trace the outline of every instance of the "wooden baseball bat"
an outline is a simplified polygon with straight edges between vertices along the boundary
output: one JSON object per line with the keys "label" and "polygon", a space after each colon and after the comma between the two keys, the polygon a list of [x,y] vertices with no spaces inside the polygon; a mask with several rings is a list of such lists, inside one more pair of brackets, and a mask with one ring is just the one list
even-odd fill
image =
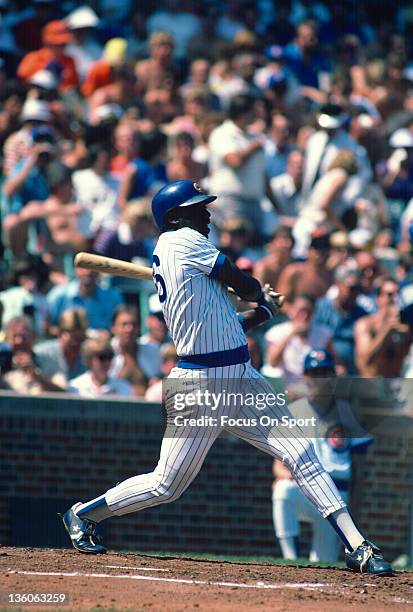
{"label": "wooden baseball bat", "polygon": [[[138,280],[153,280],[152,269],[146,266],[104,256],[83,252],[79,252],[75,257],[74,262],[76,267],[79,267],[110,275],[121,276]],[[285,299],[283,295],[279,294],[272,290],[270,294],[273,299],[279,308],[282,307]],[[233,289],[229,287],[228,290],[231,293],[235,293]]]}
{"label": "wooden baseball bat", "polygon": [[92,270],[102,273],[117,276],[121,276],[138,280],[152,280],[152,269],[146,266],[104,256],[83,252],[79,252],[75,257],[75,266]]}

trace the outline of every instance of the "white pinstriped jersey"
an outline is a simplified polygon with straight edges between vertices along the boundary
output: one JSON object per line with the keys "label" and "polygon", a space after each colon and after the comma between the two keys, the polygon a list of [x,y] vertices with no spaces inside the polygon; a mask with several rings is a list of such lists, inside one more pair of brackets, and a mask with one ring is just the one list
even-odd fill
{"label": "white pinstriped jersey", "polygon": [[209,277],[220,252],[208,239],[194,229],[183,228],[175,231],[165,232],[160,236],[154,252],[153,261],[154,278],[166,323],[168,327],[177,350],[178,355],[194,355],[233,349],[246,344],[246,337],[237,317],[236,311],[229,299],[225,286],[215,279]]}

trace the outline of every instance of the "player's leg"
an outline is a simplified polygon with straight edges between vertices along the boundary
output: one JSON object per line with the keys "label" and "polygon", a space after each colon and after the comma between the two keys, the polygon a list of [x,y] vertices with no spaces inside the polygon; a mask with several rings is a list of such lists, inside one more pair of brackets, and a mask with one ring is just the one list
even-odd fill
{"label": "player's leg", "polygon": [[[391,574],[391,566],[383,558],[379,549],[367,541],[355,524],[336,486],[319,461],[312,444],[299,429],[295,431],[285,428],[278,428],[262,424],[256,407],[242,405],[237,412],[247,423],[254,418],[259,421],[255,429],[241,424],[224,428],[267,453],[282,460],[289,468],[295,480],[304,494],[315,506],[323,518],[327,518],[346,548],[346,559],[348,566],[359,571],[381,574]],[[273,387],[249,364],[245,370],[244,377],[248,379],[250,393],[257,395],[273,394]],[[281,422],[282,417],[289,414],[287,407],[269,406],[264,414]]]}
{"label": "player's leg", "polygon": [[[175,424],[176,411],[168,411],[168,421],[161,447],[159,462],[153,472],[132,477],[118,484],[99,497],[88,502],[75,504],[63,517],[63,521],[75,547],[82,552],[95,553],[106,552],[94,539],[97,524],[108,517],[123,515],[161,504],[171,502],[179,498],[197,475],[209,450],[222,428],[216,427],[181,426]],[[207,415],[207,407],[194,406],[190,416],[197,418]]]}

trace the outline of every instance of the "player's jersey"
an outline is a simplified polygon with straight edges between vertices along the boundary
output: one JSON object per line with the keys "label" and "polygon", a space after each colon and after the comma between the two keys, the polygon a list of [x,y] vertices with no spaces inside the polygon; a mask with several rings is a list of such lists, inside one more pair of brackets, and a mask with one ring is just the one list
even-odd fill
{"label": "player's jersey", "polygon": [[175,231],[164,232],[160,236],[153,255],[153,274],[165,320],[179,356],[203,354],[234,349],[246,344],[246,337],[239,321],[235,310],[228,297],[226,286],[210,276],[220,252],[205,236],[190,228],[183,228]]}

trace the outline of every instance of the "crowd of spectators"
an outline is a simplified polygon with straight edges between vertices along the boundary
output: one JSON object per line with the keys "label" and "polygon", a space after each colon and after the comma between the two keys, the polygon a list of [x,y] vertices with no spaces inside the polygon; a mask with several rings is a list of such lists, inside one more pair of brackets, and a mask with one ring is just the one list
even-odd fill
{"label": "crowd of spectators", "polygon": [[409,377],[413,371],[413,51],[411,44],[413,13],[409,3],[293,0],[162,1],[96,0],[86,5],[76,0],[0,0],[1,267],[0,272],[1,339],[0,350],[1,387],[23,393],[70,392],[93,397],[112,394],[160,399],[160,381],[177,362],[152,284],[105,277],[73,267],[73,255],[82,249],[149,265],[157,236],[150,210],[151,196],[169,180],[192,179],[219,198],[213,206],[211,239],[232,261],[288,297],[279,319],[248,339],[254,362],[265,374],[292,382],[302,375],[303,359],[311,348],[327,348],[333,352],[339,375]]}

